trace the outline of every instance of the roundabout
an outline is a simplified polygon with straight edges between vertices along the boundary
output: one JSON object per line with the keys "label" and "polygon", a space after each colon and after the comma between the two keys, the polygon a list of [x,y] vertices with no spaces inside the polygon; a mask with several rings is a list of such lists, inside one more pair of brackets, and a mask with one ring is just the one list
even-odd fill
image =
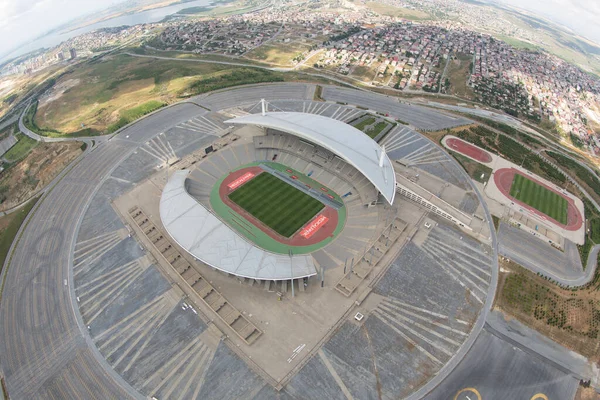
{"label": "roundabout", "polygon": [[[349,125],[366,111],[336,102],[347,93],[346,102],[374,109],[379,105],[393,116],[397,106],[383,96],[325,86],[322,95],[326,102],[313,102],[314,84],[278,84],[243,87],[209,94],[185,103],[175,105],[141,120],[94,149],[45,196],[28,219],[11,256],[0,307],[2,367],[11,398],[276,398],[402,398],[425,395],[443,379],[465,355],[481,330],[496,288],[497,270],[491,219],[465,172],[438,146],[407,126],[397,124],[378,144],[373,141],[374,151],[384,147],[388,173],[373,177],[358,163],[333,153],[324,141],[305,146],[305,139],[249,124],[238,125],[227,122],[234,118],[260,118],[256,104],[266,97],[272,114],[283,112],[311,115]],[[291,225],[287,232],[278,233],[264,214],[253,215],[253,204],[233,201],[231,195],[263,174],[270,174],[302,194],[286,188],[287,195],[307,203],[316,198],[323,203]],[[218,230],[238,238],[223,242],[215,225],[190,236],[189,247],[167,223],[161,199],[173,177],[178,177],[191,206],[206,213],[193,218],[214,218]],[[477,215],[472,225],[460,226],[427,207],[434,200],[423,195],[443,186],[444,213]],[[253,258],[254,272],[275,271],[276,276],[235,273],[259,249],[262,258]],[[465,122],[419,107],[419,118],[432,112],[441,128]],[[395,184],[397,174],[414,183],[401,195]],[[374,164],[382,163],[383,154],[371,153]],[[198,219],[181,219],[201,228]],[[384,186],[394,180],[391,193]],[[313,225],[322,214],[326,221]],[[280,260],[262,264],[268,258]]]}

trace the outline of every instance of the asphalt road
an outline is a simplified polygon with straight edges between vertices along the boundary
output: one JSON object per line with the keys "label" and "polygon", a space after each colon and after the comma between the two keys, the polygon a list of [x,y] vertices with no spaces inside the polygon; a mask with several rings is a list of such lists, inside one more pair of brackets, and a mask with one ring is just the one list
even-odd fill
{"label": "asphalt road", "polygon": [[529,233],[502,222],[500,226],[498,234],[499,242],[499,254],[503,255],[536,273],[540,273],[566,285],[578,286],[586,283],[585,279],[589,274],[588,270],[584,272],[577,247],[575,244],[569,241],[565,241],[565,248],[564,252],[556,249]]}
{"label": "asphalt road", "polygon": [[185,104],[153,115],[132,126],[125,132],[109,142],[102,143],[71,170],[48,192],[28,220],[14,249],[9,268],[5,271],[5,280],[0,307],[1,334],[0,341],[1,367],[10,396],[14,399],[52,398],[140,398],[138,394],[104,362],[77,319],[70,293],[70,281],[69,274],[72,262],[72,249],[80,218],[94,192],[108,174],[141,143],[164,128],[185,121],[198,113],[198,106]]}
{"label": "asphalt road", "polygon": [[[139,394],[106,364],[82,326],[71,296],[70,272],[72,263],[72,250],[80,219],[95,191],[114,168],[140,145],[160,132],[187,120],[204,111],[194,104],[184,103],[151,115],[125,129],[118,136],[102,138],[101,143],[62,177],[47,193],[26,221],[15,244],[11,259],[7,261],[4,270],[5,279],[0,306],[1,335],[0,339],[1,369],[11,399],[58,398],[88,399],[97,398],[141,398]],[[283,95],[289,93],[289,88],[280,84]],[[277,88],[271,88],[268,93],[277,93]],[[33,137],[38,136],[29,131]]]}
{"label": "asphalt road", "polygon": [[[490,237],[492,245],[492,255],[493,259],[491,279],[489,285],[490,289],[486,298],[485,304],[480,315],[477,319],[470,335],[461,348],[455,355],[435,377],[409,397],[410,400],[428,397],[428,392],[439,385],[443,382],[447,382],[449,377],[465,357],[473,352],[473,347],[481,333],[484,325],[492,308],[498,282],[498,242],[496,233],[488,207],[481,193],[474,184],[472,187],[480,203],[484,209],[490,231]],[[455,167],[466,174],[458,162],[444,150],[443,154]]]}
{"label": "asphalt road", "polygon": [[[112,144],[102,146],[87,157],[47,195],[29,222],[16,248],[7,274],[0,306],[0,319],[2,323],[2,337],[0,341],[0,352],[2,356],[2,369],[11,398],[47,398],[54,392],[70,397],[81,394],[87,398],[101,396],[105,398],[114,397],[123,398],[128,397],[126,392],[105,369],[93,361],[92,353],[78,327],[69,295],[68,278],[71,253],[70,243],[73,239],[79,218],[98,181],[128,152],[128,147]],[[75,362],[84,373],[76,377],[65,374],[65,370]],[[85,364],[79,361],[82,357],[87,360]]]}
{"label": "asphalt road", "polygon": [[331,86],[325,86],[322,93],[322,97],[328,101],[332,101],[346,103],[366,107],[372,110],[388,114],[392,117],[401,119],[420,129],[427,130],[439,130],[468,124],[473,122],[465,117],[449,115],[424,107],[402,103],[396,98],[369,92]]}
{"label": "asphalt road", "polygon": [[[117,136],[100,144],[68,172],[45,197],[30,217],[14,250],[9,269],[5,271],[5,283],[0,306],[0,323],[2,327],[0,338],[0,365],[12,399],[50,398],[140,398],[139,394],[111,369],[99,354],[80,321],[72,299],[70,275],[73,245],[81,217],[98,187],[117,165],[140,145],[157,134],[199,113],[198,106],[188,103],[162,110],[125,129]],[[425,398],[445,399],[468,394],[465,388],[475,388],[485,399],[528,398],[543,392],[548,398],[567,399],[573,397],[577,382],[563,369],[515,346],[489,328],[482,329],[493,300],[492,291],[468,341],[438,375],[410,398],[422,397],[435,386],[440,385]],[[191,99],[203,106],[216,110],[234,105],[251,103],[263,97],[273,99],[313,99],[308,84],[276,84],[227,90]],[[364,103],[362,92],[353,104],[376,108],[380,101],[367,96]],[[498,267],[494,266],[490,286],[496,288]],[[492,240],[495,253],[497,247],[494,235]]]}
{"label": "asphalt road", "polygon": [[[312,100],[315,85],[300,83],[275,83],[271,84],[246,85],[232,89],[225,89],[190,98],[189,101],[196,103],[215,111],[234,107],[238,107],[256,104],[263,98],[270,100],[278,99],[279,100]],[[258,112],[258,108],[254,112]]]}
{"label": "asphalt road", "polygon": [[530,354],[539,358],[541,362],[549,364],[554,364],[556,368],[561,370],[573,376],[577,379],[591,379],[594,374],[592,363],[585,357],[566,348],[515,319],[506,319],[504,315],[499,311],[492,311],[488,316],[486,323],[486,329],[498,337]]}
{"label": "asphalt road", "polygon": [[455,399],[459,400],[478,399],[493,400],[522,399],[526,400],[533,399],[540,395],[537,399],[559,399],[564,400],[573,399],[579,382],[567,372],[554,364],[522,350],[511,343],[496,335],[494,331],[487,326],[477,339],[472,349],[445,381],[433,391],[427,395],[426,399],[437,400]]}

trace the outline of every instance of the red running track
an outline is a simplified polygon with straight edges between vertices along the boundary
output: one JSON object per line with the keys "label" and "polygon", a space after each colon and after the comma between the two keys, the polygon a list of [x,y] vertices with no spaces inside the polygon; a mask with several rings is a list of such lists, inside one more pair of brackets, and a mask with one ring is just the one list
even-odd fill
{"label": "red running track", "polygon": [[448,138],[446,142],[447,147],[453,150],[463,154],[476,160],[483,163],[489,163],[492,161],[492,157],[488,152],[460,139],[452,138]]}
{"label": "red running track", "polygon": [[[503,168],[494,171],[494,182],[500,191],[508,198],[512,201],[527,209],[533,213],[541,217],[568,231],[575,231],[581,228],[583,222],[583,218],[578,209],[575,205],[574,200],[531,176],[522,173],[514,168]],[[531,180],[566,199],[568,203],[567,214],[567,224],[565,225],[530,206],[510,196],[510,190],[515,174],[519,174]]]}
{"label": "red running track", "polygon": [[[237,213],[273,239],[282,244],[293,246],[305,246],[319,243],[325,239],[332,236],[338,224],[338,211],[328,205],[318,213],[326,216],[329,220],[324,224],[314,233],[309,238],[305,238],[299,234],[301,229],[289,238],[284,237],[276,232],[229,199],[229,194],[234,191],[227,186],[232,182],[248,172],[254,173],[255,177],[261,173],[267,173],[260,167],[255,166],[245,168],[232,172],[224,179],[219,188],[219,195],[222,201]],[[308,224],[315,218],[313,217],[306,223]]]}

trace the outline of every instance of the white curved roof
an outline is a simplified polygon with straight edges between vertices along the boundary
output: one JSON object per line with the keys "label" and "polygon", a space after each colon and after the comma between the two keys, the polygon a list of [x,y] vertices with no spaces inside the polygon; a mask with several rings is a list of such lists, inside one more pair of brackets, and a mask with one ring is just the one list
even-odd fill
{"label": "white curved roof", "polygon": [[373,140],[361,131],[343,122],[330,118],[314,114],[295,112],[268,112],[264,114],[250,114],[225,121],[226,123],[255,125],[282,131],[289,133],[314,143],[332,152],[353,166],[371,182],[390,204],[393,203],[396,191],[395,184],[395,174],[389,157],[383,151],[383,166],[379,165],[383,149]]}
{"label": "white curved roof", "polygon": [[215,268],[227,273],[242,277],[263,280],[285,280],[301,278],[316,275],[313,259],[310,255],[299,255],[293,256],[271,253],[255,246],[246,240],[219,219],[187,193],[184,185],[190,170],[181,170],[175,172],[168,181],[162,193],[160,201],[160,218],[169,235],[184,249],[194,257]]}

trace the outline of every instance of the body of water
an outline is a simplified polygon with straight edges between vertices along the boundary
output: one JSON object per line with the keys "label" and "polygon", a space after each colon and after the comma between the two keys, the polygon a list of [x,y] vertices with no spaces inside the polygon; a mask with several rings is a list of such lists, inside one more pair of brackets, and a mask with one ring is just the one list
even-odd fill
{"label": "body of water", "polygon": [[122,16],[103,21],[73,30],[66,30],[52,33],[34,40],[23,45],[17,49],[1,58],[0,61],[16,57],[41,48],[51,48],[69,39],[101,28],[116,27],[125,25],[129,26],[141,24],[158,22],[167,16],[186,8],[193,7],[207,6],[213,3],[211,0],[197,0],[169,6]]}

